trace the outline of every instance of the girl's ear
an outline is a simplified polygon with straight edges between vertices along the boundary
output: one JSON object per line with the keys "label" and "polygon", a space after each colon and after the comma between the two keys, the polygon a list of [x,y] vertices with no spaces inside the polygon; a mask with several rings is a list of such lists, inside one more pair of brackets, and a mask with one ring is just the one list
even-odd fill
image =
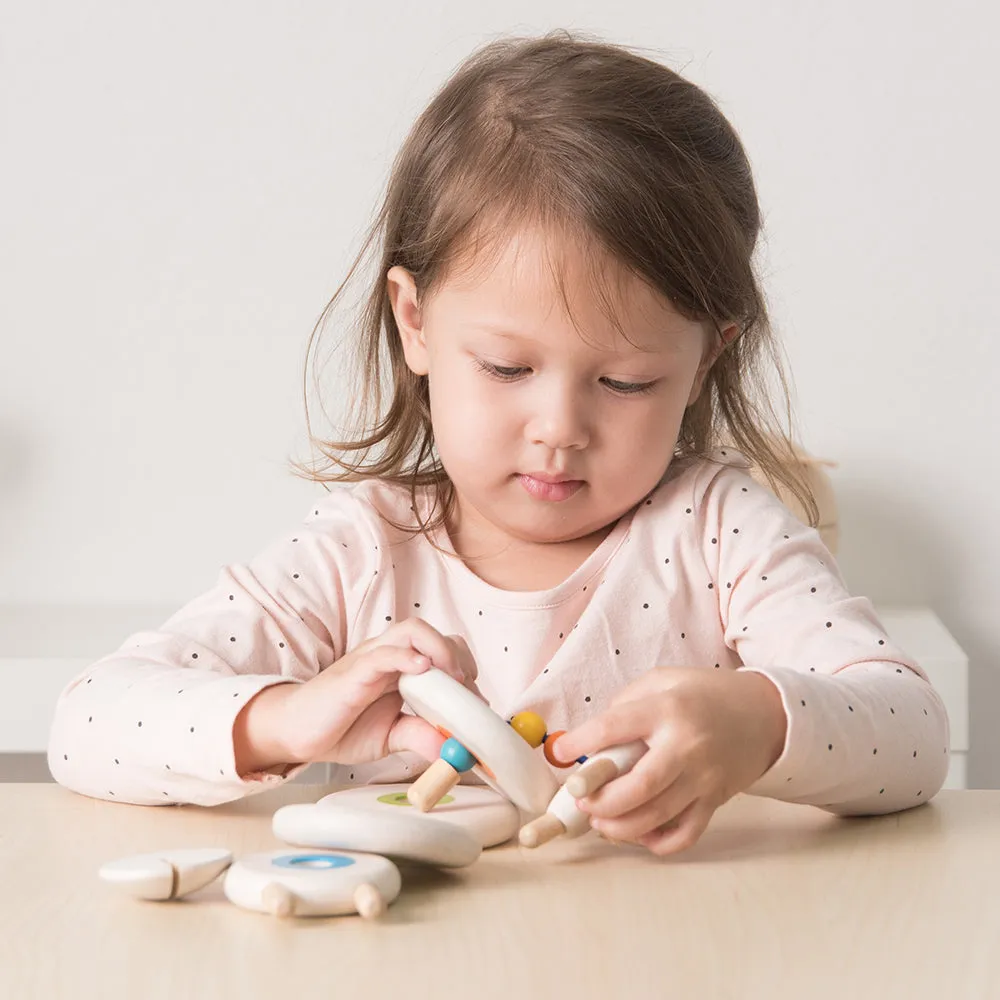
{"label": "girl's ear", "polygon": [[739,332],[739,325],[734,322],[722,328],[721,337],[715,339],[712,344],[706,351],[695,376],[687,406],[691,406],[699,397],[702,391],[707,374],[724,349],[735,340]]}
{"label": "girl's ear", "polygon": [[386,289],[400,336],[407,366],[417,375],[426,375],[429,369],[426,344],[415,282],[410,272],[400,266],[393,266],[386,274]]}

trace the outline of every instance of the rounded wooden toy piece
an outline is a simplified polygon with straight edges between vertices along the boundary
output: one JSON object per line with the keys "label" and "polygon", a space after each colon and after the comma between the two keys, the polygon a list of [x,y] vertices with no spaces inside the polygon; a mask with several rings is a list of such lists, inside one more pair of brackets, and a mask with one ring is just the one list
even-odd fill
{"label": "rounded wooden toy piece", "polygon": [[[616,777],[629,771],[648,749],[644,741],[637,740],[609,748],[591,756],[576,774],[572,775],[559,790],[547,807],[546,816],[551,816],[563,829],[558,831],[555,823],[547,822],[537,829],[522,829],[519,839],[523,846],[534,847],[546,842],[556,836],[577,837],[591,829],[589,816],[578,808],[574,789],[581,786],[588,788],[587,794]],[[573,781],[583,775],[583,782]]]}
{"label": "rounded wooden toy piece", "polygon": [[548,812],[523,826],[519,833],[519,843],[523,846],[529,848],[535,848],[565,833],[567,829],[556,816]]}
{"label": "rounded wooden toy piece", "polygon": [[583,765],[579,771],[570,776],[565,783],[566,790],[575,798],[580,798],[590,794],[620,774],[617,764],[608,758],[598,759],[592,758]]}
{"label": "rounded wooden toy piece", "polygon": [[524,711],[514,715],[510,720],[510,725],[531,748],[538,748],[544,741],[546,734],[546,725],[541,716],[534,712]]}
{"label": "rounded wooden toy piece", "polygon": [[454,737],[449,737],[442,746],[439,755],[441,759],[445,761],[458,772],[464,772],[472,769],[477,762],[474,756],[461,744]]}
{"label": "rounded wooden toy piece", "polygon": [[[411,785],[405,782],[385,785],[362,785],[334,792],[318,800],[318,806],[347,806],[375,813],[380,830],[388,831],[401,818],[416,818],[420,821],[445,822],[462,828],[472,835],[484,849],[506,842],[517,834],[520,821],[517,807],[502,795],[487,786],[458,784],[426,813],[415,810],[407,797]],[[379,850],[375,852],[391,857],[400,856],[394,850]],[[325,846],[338,846],[347,849],[360,849],[349,843],[331,844]]]}
{"label": "rounded wooden toy piece", "polygon": [[357,911],[363,917],[371,919],[382,915],[386,909],[386,904],[381,894],[375,886],[368,882],[357,887],[354,894],[354,900]]}
{"label": "rounded wooden toy piece", "polygon": [[577,762],[575,761],[563,762],[554,757],[553,751],[556,741],[565,734],[566,730],[559,730],[548,735],[544,743],[543,752],[546,760],[555,767],[563,769],[571,767]]}
{"label": "rounded wooden toy piece", "polygon": [[433,668],[418,674],[402,674],[399,680],[399,691],[409,706],[426,721],[448,730],[480,763],[472,769],[489,786],[507,797],[530,818],[542,814],[559,786],[546,764],[510,726],[480,698],[442,671]]}
{"label": "rounded wooden toy piece", "polygon": [[100,879],[119,888],[133,897],[152,900],[166,900],[177,899],[210,883],[232,863],[232,853],[225,848],[178,848],[133,855],[107,862],[100,867],[98,873]]}
{"label": "rounded wooden toy piece", "polygon": [[285,886],[277,882],[273,882],[264,886],[261,892],[261,901],[266,910],[274,916],[282,918],[294,915],[296,900],[295,895]]}
{"label": "rounded wooden toy piece", "polygon": [[410,787],[407,795],[411,804],[424,813],[429,812],[444,795],[460,781],[460,773],[445,760],[438,758],[416,780]]}
{"label": "rounded wooden toy piece", "polygon": [[477,861],[482,849],[481,842],[467,830],[445,821],[434,821],[415,811],[386,810],[383,814],[345,802],[341,804],[291,804],[279,808],[272,817],[272,831],[280,840],[299,846],[367,853],[443,867],[463,867]]}
{"label": "rounded wooden toy piece", "polygon": [[635,740],[627,743],[610,747],[591,756],[565,783],[566,790],[577,799],[590,794],[606,783],[628,772],[648,750],[647,744],[642,740]]}
{"label": "rounded wooden toy piece", "polygon": [[[236,905],[249,910],[281,916],[329,916],[360,912],[358,899],[371,915],[381,911],[398,896],[401,886],[400,872],[391,861],[377,855],[351,852],[291,851],[286,849],[259,853],[238,858],[228,869],[223,885],[226,897]],[[372,895],[373,889],[382,901],[381,910]],[[362,891],[358,898],[358,889],[364,886],[371,887]]]}

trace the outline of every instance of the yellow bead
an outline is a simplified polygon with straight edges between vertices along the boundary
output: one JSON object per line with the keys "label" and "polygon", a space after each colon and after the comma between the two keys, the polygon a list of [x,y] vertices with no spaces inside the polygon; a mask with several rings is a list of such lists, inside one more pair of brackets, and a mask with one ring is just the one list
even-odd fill
{"label": "yellow bead", "polygon": [[510,721],[511,726],[531,747],[536,748],[542,745],[546,732],[546,725],[544,720],[536,713],[529,711],[524,711],[513,716]]}

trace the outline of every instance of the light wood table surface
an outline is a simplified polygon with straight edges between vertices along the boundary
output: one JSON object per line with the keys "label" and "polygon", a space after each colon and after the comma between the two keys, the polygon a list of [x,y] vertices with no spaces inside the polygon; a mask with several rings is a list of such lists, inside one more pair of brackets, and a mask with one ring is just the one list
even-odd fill
{"label": "light wood table surface", "polygon": [[139,807],[88,799],[51,784],[0,784],[0,996],[5,1000],[148,1000],[204,997],[283,1000],[460,997],[475,1000],[555,1000],[596,997],[754,1000],[758,998],[939,998],[945,1000],[1000,997],[1000,791],[945,791],[917,810],[880,818],[840,819],[813,808],[740,795],[718,811],[700,843],[681,855],[661,860],[638,848],[611,845],[591,835],[529,851],[514,845],[489,850],[471,867],[449,874],[403,866],[403,892],[380,921],[346,917],[282,920],[241,910],[224,899],[219,881],[180,902],[158,903],[129,899],[97,879],[98,865],[115,857],[170,847],[225,846],[236,855],[281,847],[269,828],[273,810],[288,802],[317,800],[330,788],[295,784],[221,807]]}

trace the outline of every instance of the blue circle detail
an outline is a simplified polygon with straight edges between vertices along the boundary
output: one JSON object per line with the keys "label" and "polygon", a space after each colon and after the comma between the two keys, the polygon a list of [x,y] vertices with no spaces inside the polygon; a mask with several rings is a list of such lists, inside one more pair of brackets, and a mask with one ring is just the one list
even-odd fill
{"label": "blue circle detail", "polygon": [[448,738],[442,746],[440,752],[440,757],[453,767],[456,771],[461,772],[467,771],[474,767],[477,761],[467,748],[454,738]]}
{"label": "blue circle detail", "polygon": [[304,867],[314,869],[330,869],[347,867],[355,864],[355,859],[341,855],[318,854],[301,854],[297,855],[285,855],[272,859],[272,864],[280,867],[291,868]]}

